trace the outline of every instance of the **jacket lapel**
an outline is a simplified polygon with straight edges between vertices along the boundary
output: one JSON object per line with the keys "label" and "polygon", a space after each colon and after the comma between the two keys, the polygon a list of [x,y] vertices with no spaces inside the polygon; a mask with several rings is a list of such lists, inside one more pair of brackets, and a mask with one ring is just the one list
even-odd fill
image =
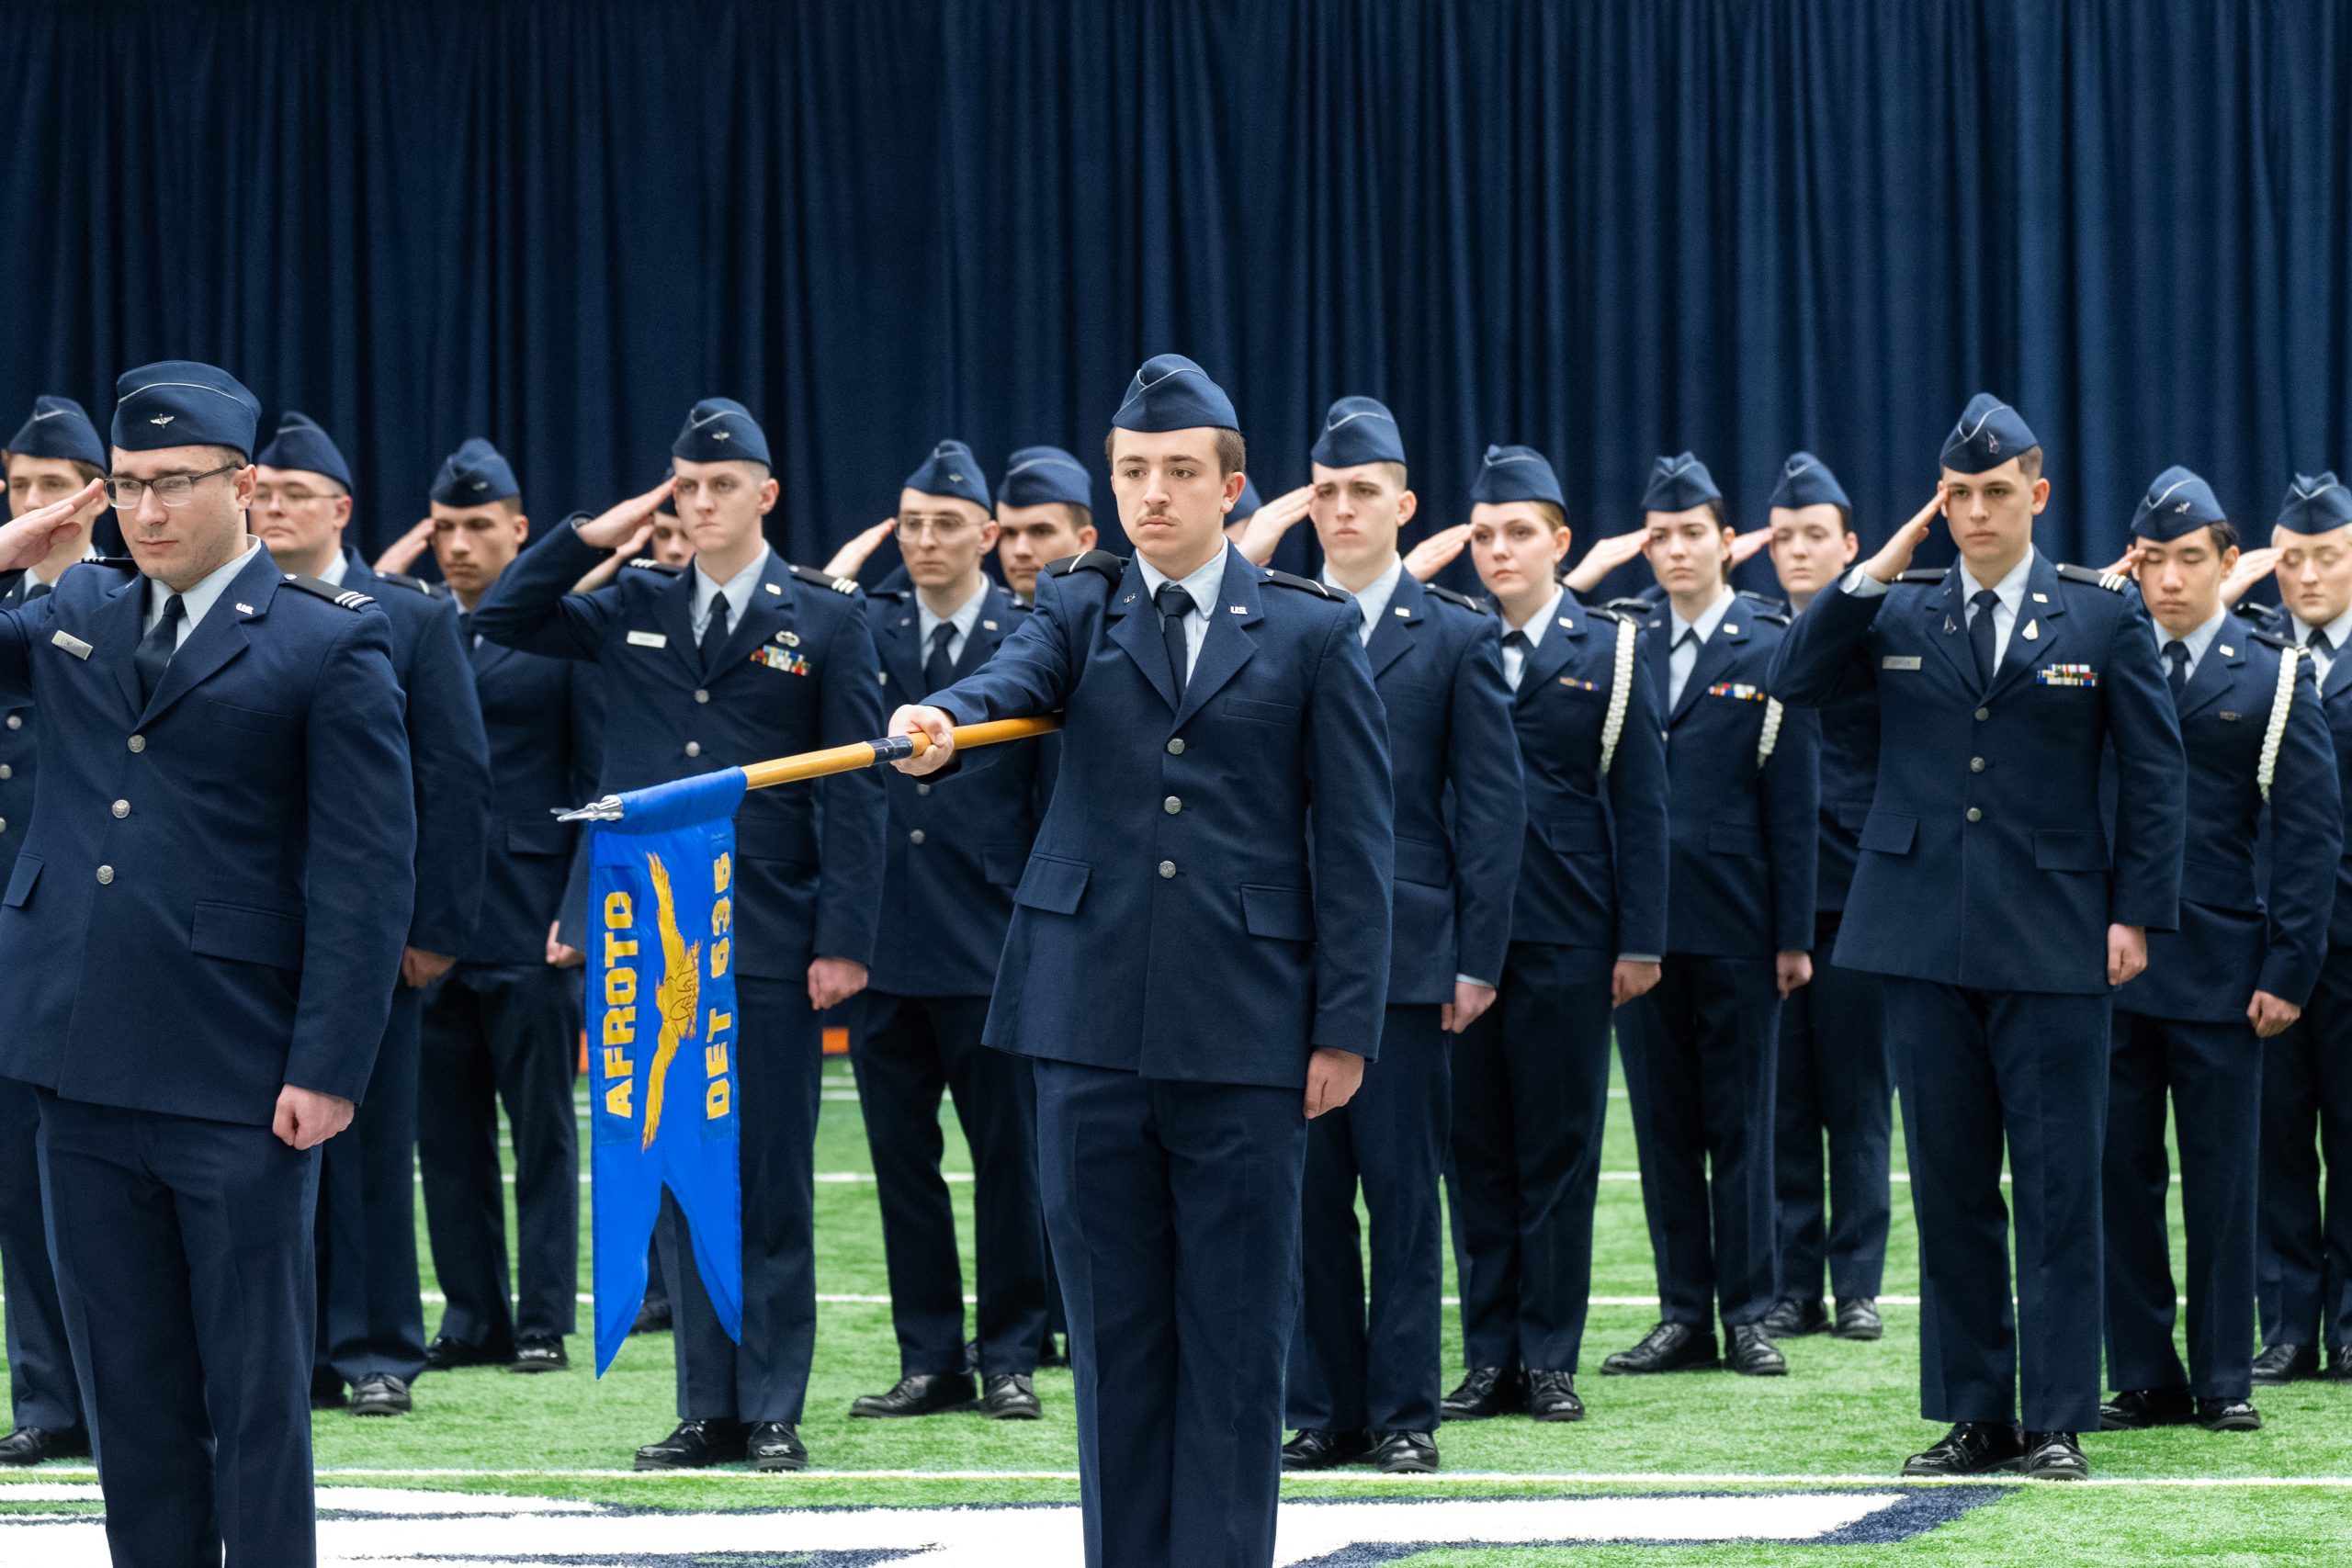
{"label": "jacket lapel", "polygon": [[656,625],[664,636],[666,649],[699,684],[700,678],[700,658],[694,633],[693,601],[697,570],[690,564],[686,570],[660,588],[653,596],[653,610]]}
{"label": "jacket lapel", "polygon": [[[235,659],[250,645],[243,622],[263,614],[283,576],[265,547],[232,578],[200,621],[180,645],[138,721],[145,728],[197,685]],[[368,573],[351,585],[356,592],[368,592],[373,575]]]}
{"label": "jacket lapel", "polygon": [[1701,695],[1733,661],[1751,635],[1747,608],[1736,600],[1719,621],[1713,634],[1700,646],[1690,674],[1668,718],[1668,728],[1678,724],[1692,710]]}
{"label": "jacket lapel", "polygon": [[1928,640],[1946,661],[1967,692],[1977,693],[1981,685],[1967,639],[1966,600],[1962,589],[1963,570],[1957,563],[1947,569],[1938,592],[1922,597],[1921,612],[1928,620]]}
{"label": "jacket lapel", "polygon": [[1022,614],[1008,592],[991,583],[983,600],[979,615],[967,635],[954,670],[958,681],[982,667],[1017,623],[1015,618]]}
{"label": "jacket lapel", "polygon": [[1252,567],[1229,545],[1225,553],[1225,570],[1216,603],[1206,606],[1209,622],[1201,649],[1193,664],[1176,718],[1179,727],[1197,712],[1255,655],[1254,637],[1250,630],[1261,617],[1258,569]]}
{"label": "jacket lapel", "polygon": [[1564,589],[1560,600],[1551,612],[1552,619],[1544,630],[1544,636],[1523,665],[1520,683],[1514,698],[1515,705],[1530,702],[1538,692],[1548,685],[1573,658],[1589,626],[1589,615],[1572,592]]}
{"label": "jacket lapel", "polygon": [[2003,657],[1985,699],[1989,703],[2024,680],[2027,671],[2040,664],[2053,661],[2064,638],[2064,604],[2054,566],[2046,555],[2037,551]]}
{"label": "jacket lapel", "polygon": [[892,693],[885,704],[915,703],[930,691],[920,651],[921,631],[916,601],[911,588],[892,612],[881,617],[882,625],[876,628],[877,649]]}
{"label": "jacket lapel", "polygon": [[1108,637],[1126,654],[1172,713],[1178,706],[1172,673],[1162,639],[1158,614],[1146,592],[1138,560],[1131,558],[1105,612],[1110,624]]}
{"label": "jacket lapel", "polygon": [[2225,615],[2221,627],[2177,700],[2177,716],[2184,719],[2215,703],[2236,684],[2238,671],[2247,662],[2244,649],[2246,628],[2233,616]]}
{"label": "jacket lapel", "polygon": [[1366,649],[1375,679],[1417,648],[1426,622],[1424,613],[1426,594],[1421,583],[1408,572],[1400,572],[1387,608],[1374,626]]}
{"label": "jacket lapel", "polygon": [[[770,548],[758,580],[752,584],[749,600],[733,620],[713,667],[703,675],[706,683],[749,661],[752,649],[767,641],[775,630],[793,626],[795,585],[790,568],[782,557]],[[694,665],[699,671],[702,663],[697,651]]]}

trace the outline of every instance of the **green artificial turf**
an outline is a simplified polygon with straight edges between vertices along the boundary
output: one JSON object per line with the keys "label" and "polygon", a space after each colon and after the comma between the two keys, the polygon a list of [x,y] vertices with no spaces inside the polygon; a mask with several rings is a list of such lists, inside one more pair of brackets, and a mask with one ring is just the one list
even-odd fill
{"label": "green artificial turf", "polygon": [[[1077,1495],[1069,1373],[1050,1368],[1037,1376],[1046,1420],[1003,1425],[960,1414],[906,1423],[851,1420],[851,1398],[888,1387],[899,1371],[887,1304],[841,1300],[820,1305],[817,1358],[802,1433],[817,1468],[798,1476],[757,1476],[740,1469],[650,1478],[563,1472],[627,1471],[634,1446],[663,1435],[675,1419],[669,1337],[633,1338],[602,1381],[590,1376],[591,1342],[575,1335],[571,1371],[526,1378],[491,1369],[428,1375],[417,1385],[413,1416],[368,1422],[334,1411],[316,1417],[316,1460],[327,1486],[401,1472],[400,1485],[566,1496],[633,1506],[695,1509],[1072,1501]],[[1581,1424],[1552,1427],[1516,1418],[1445,1427],[1438,1435],[1447,1476],[1395,1480],[1359,1471],[1287,1483],[1290,1495],[1347,1497],[1762,1489],[1894,1483],[1902,1459],[1938,1435],[1917,1416],[1917,1309],[1888,1302],[1886,1339],[1860,1345],[1817,1337],[1785,1342],[1792,1375],[1778,1381],[1696,1372],[1655,1379],[1602,1378],[1598,1362],[1649,1328],[1656,1286],[1637,1181],[1611,1180],[1600,1187],[1593,1296],[1644,1299],[1592,1308],[1580,1383],[1591,1415]],[[2022,1487],[1908,1541],[1883,1545],[1640,1546],[1439,1551],[1413,1562],[1468,1568],[1688,1564],[1736,1568],[1805,1562],[1958,1563],[2352,1562],[2352,1385],[2312,1382],[2257,1392],[2267,1426],[2255,1436],[2211,1436],[2195,1428],[2085,1438],[2100,1485]],[[882,1296],[887,1291],[876,1195],[870,1181],[818,1184],[819,1291],[828,1296]],[[829,1063],[816,1165],[820,1173],[867,1173],[871,1167],[846,1066]],[[1917,1247],[1905,1186],[1897,1184],[1886,1292],[1917,1295]],[[1635,1169],[1630,1118],[1621,1089],[1611,1103],[1604,1171]],[[950,1185],[966,1243],[968,1273],[972,1187]],[[1448,1381],[1459,1365],[1459,1319],[1449,1310],[1445,1328]],[[969,1169],[951,1113],[946,1123],[949,1168]],[[989,1472],[980,1476],[875,1475],[874,1472]],[[590,1284],[584,1186],[582,1288]],[[419,1205],[419,1247],[434,1291]],[[33,1475],[71,1478],[54,1465]]]}

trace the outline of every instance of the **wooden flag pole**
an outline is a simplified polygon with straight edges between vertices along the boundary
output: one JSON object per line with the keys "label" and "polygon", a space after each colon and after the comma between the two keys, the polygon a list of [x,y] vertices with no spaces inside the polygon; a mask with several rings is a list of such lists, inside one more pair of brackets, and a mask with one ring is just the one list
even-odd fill
{"label": "wooden flag pole", "polygon": [[[747,789],[757,789],[862,770],[880,763],[925,754],[932,745],[928,736],[913,734],[821,750],[746,765],[743,769]],[[953,732],[957,750],[1045,735],[1060,729],[1059,717],[1050,717],[1000,720],[956,727]]]}

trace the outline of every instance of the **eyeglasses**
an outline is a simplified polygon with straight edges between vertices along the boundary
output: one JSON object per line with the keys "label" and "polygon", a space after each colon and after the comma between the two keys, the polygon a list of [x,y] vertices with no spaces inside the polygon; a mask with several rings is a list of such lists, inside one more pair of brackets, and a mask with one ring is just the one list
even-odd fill
{"label": "eyeglasses", "polygon": [[203,480],[240,470],[247,465],[240,461],[198,473],[167,475],[152,481],[130,478],[109,477],[106,481],[106,491],[110,503],[119,510],[134,510],[151,490],[164,507],[183,508],[191,502],[196,486]]}
{"label": "eyeglasses", "polygon": [[896,534],[902,538],[919,538],[927,535],[944,544],[955,543],[978,526],[967,519],[956,517],[940,518],[919,516],[899,519]]}

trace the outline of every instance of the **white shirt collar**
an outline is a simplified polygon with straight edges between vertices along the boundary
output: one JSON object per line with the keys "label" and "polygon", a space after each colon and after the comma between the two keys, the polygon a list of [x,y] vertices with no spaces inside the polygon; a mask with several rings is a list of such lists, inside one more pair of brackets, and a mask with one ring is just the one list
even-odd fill
{"label": "white shirt collar", "polygon": [[[2325,632],[2334,653],[2331,657],[2342,657],[2346,649],[2346,638],[2352,636],[2352,608],[2348,608],[2344,614],[2320,629]],[[2297,629],[2296,641],[2300,644],[2308,640],[2311,625],[2290,613],[2290,618]]]}
{"label": "white shirt collar", "polygon": [[2173,640],[2182,641],[2188,653],[2190,669],[2196,668],[2219,634],[2227,615],[2226,609],[2216,612],[2213,616],[2184,637],[2178,638],[2151,619],[2159,652]]}
{"label": "white shirt collar", "polygon": [[716,582],[701,567],[699,557],[694,569],[693,617],[698,628],[707,623],[713,596],[723,592],[728,599],[730,629],[740,622],[750,603],[753,588],[763,573],[772,550],[765,543],[749,564],[723,584]]}
{"label": "white shirt collar", "polygon": [[[1362,612],[1367,637],[1385,613],[1403,572],[1403,564],[1400,557],[1391,561],[1391,566],[1361,592],[1352,594]],[[1347,592],[1331,575],[1327,565],[1320,580],[1328,585]]]}
{"label": "white shirt collar", "polygon": [[951,615],[944,617],[934,615],[917,590],[915,593],[918,614],[918,627],[922,648],[927,653],[935,627],[944,622],[955,626],[954,639],[959,642],[968,637],[988,596],[989,585],[984,578],[978,589]]}
{"label": "white shirt collar", "polygon": [[1671,607],[1672,602],[1668,600],[1670,642],[1679,642],[1685,630],[1696,630],[1700,642],[1709,640],[1736,599],[1736,593],[1726,585],[1718,598],[1701,613],[1695,621],[1685,621],[1679,613]]}
{"label": "white shirt collar", "polygon": [[[2015,615],[2021,605],[2036,558],[2036,551],[2030,545],[2028,550],[1998,582],[1991,586],[2002,607]],[[1982,587],[1963,562],[1960,567],[1963,602],[1972,599]]]}
{"label": "white shirt collar", "polygon": [[320,580],[338,587],[343,585],[348,571],[349,558],[339,549],[318,574]]}
{"label": "white shirt collar", "polygon": [[[261,544],[257,537],[249,537],[246,550],[179,593],[186,616],[180,640],[185,641],[242,570],[252,561]],[[160,580],[148,579],[149,594],[144,626],[154,626],[174,591]]]}
{"label": "white shirt collar", "polygon": [[1505,616],[1507,629],[1521,633],[1526,639],[1531,652],[1541,644],[1546,631],[1555,623],[1566,594],[1566,585],[1559,585],[1539,611],[1522,626],[1511,626]]}
{"label": "white shirt collar", "polygon": [[[1195,613],[1205,618],[1218,597],[1228,555],[1233,554],[1229,544],[1208,560],[1179,581],[1192,598]],[[1148,598],[1156,598],[1159,587],[1170,581],[1139,554],[1135,558],[1142,575]]]}

